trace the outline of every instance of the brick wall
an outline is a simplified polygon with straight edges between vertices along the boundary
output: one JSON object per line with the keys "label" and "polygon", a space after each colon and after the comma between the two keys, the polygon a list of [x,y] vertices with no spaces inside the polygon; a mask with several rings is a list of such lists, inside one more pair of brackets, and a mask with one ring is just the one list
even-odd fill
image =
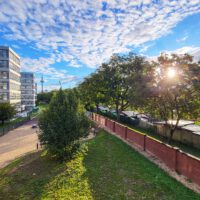
{"label": "brick wall", "polygon": [[196,158],[181,151],[178,151],[177,154],[177,172],[178,172],[199,185],[200,185],[200,160]]}
{"label": "brick wall", "polygon": [[126,127],[118,123],[115,123],[115,130],[116,134],[120,136],[125,139],[126,137]]}
{"label": "brick wall", "polygon": [[176,151],[178,151],[174,148],[154,139],[147,136],[146,137],[146,142],[145,140],[146,146],[146,151],[151,154],[155,156],[164,162],[170,169],[175,170],[176,170]]}
{"label": "brick wall", "polygon": [[109,119],[107,119],[106,126],[108,129],[114,132],[115,126],[115,122]]}
{"label": "brick wall", "polygon": [[127,132],[127,140],[132,143],[139,147],[140,149],[144,150],[145,148],[145,135],[143,134],[141,134],[137,132],[132,129],[129,129],[128,127]]}

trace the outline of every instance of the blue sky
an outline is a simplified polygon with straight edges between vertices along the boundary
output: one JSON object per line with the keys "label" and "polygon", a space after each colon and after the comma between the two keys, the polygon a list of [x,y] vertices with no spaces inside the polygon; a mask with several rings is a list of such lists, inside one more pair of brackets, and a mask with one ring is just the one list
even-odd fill
{"label": "blue sky", "polygon": [[[61,81],[63,87],[66,88],[75,86],[86,76],[95,70],[102,62],[106,62],[113,53],[127,53],[131,51],[153,59],[162,52],[191,53],[196,60],[200,59],[200,0],[167,0],[163,1],[159,0],[97,0],[93,1],[89,0],[54,0],[50,1],[46,0],[0,0],[0,45],[7,45],[11,47],[21,56],[22,71],[31,71],[35,73],[37,78],[38,83],[42,73],[45,80],[45,89],[49,90],[54,89],[59,87],[59,81]],[[38,85],[40,91],[40,84],[38,84]]]}

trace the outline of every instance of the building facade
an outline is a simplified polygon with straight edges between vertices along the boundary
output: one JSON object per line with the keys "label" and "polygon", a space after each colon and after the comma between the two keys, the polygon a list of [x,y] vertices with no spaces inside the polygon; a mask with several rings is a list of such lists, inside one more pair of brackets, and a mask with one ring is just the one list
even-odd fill
{"label": "building facade", "polygon": [[21,86],[20,79],[20,58],[11,48],[3,46],[0,46],[0,102],[8,102],[15,106],[18,112],[19,111],[21,110],[21,91],[20,84]]}
{"label": "building facade", "polygon": [[30,72],[21,72],[21,102],[22,108],[25,107],[25,110],[32,110],[33,107],[35,107],[36,94],[35,85],[35,81],[34,74]]}

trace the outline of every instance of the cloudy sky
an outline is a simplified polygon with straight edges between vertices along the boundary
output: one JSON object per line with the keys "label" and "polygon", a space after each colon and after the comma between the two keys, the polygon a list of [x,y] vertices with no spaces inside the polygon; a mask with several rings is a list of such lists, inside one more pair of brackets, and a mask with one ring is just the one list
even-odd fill
{"label": "cloudy sky", "polygon": [[100,0],[4,0],[0,0],[0,45],[6,45],[11,47],[21,56],[22,71],[31,71],[35,73],[38,81],[43,73],[45,81],[45,89],[51,89],[59,87],[59,80],[65,88],[72,87],[78,83],[86,76],[95,70],[102,62],[106,62],[113,53],[126,53],[131,51],[149,57],[157,56],[161,52],[174,52],[183,53],[188,52],[194,55],[196,60],[200,58],[200,0]]}

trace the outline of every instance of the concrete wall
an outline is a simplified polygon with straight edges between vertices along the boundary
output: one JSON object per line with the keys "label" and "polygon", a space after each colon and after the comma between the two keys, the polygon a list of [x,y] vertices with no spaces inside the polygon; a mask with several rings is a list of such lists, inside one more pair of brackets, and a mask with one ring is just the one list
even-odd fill
{"label": "concrete wall", "polygon": [[[180,129],[175,130],[174,134],[173,135],[173,140],[178,141],[182,143],[190,145],[199,149],[200,149],[200,135],[198,135],[190,131],[189,131],[182,129],[178,128]],[[169,131],[170,133],[169,127],[162,125],[156,125],[156,127],[157,133],[165,137],[169,137]]]}
{"label": "concrete wall", "polygon": [[93,113],[92,118],[95,121],[102,125],[107,127],[107,129],[113,133],[115,133],[123,139],[128,141],[142,150],[156,157],[166,164],[169,168],[183,175],[189,179],[190,180],[199,185],[200,185],[200,159],[184,152],[178,149],[166,144],[133,129],[131,129],[123,125],[102,116]]}

